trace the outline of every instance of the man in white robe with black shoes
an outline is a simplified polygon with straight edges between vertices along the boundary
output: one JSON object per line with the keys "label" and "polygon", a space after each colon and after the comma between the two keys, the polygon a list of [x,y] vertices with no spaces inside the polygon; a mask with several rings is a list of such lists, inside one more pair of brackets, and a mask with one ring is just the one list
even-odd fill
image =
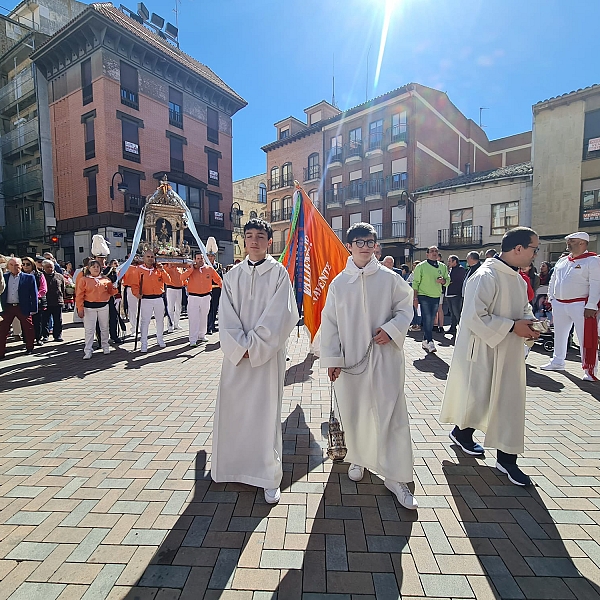
{"label": "man in white robe with black shoes", "polygon": [[350,464],[347,476],[353,481],[361,481],[365,467],[385,479],[385,485],[405,508],[415,510],[418,504],[408,486],[413,480],[413,456],[408,414],[404,392],[405,375],[403,346],[408,328],[413,318],[413,290],[402,278],[380,264],[375,257],[376,232],[372,225],[358,222],[347,231],[347,246],[352,254],[348,259],[346,268],[331,282],[322,315],[320,365],[328,368],[329,379],[333,382],[348,451],[346,459]]}
{"label": "man in white robe with black shoes", "polygon": [[540,247],[537,234],[529,228],[519,227],[506,232],[503,238],[501,253],[485,261],[468,280],[465,287],[464,304],[441,410],[440,422],[455,424],[449,438],[471,456],[483,456],[484,448],[472,439],[475,428],[485,433],[484,445],[497,449],[496,469],[507,475],[512,484],[529,486],[532,480],[517,466],[517,455],[524,452],[525,407],[526,397],[526,371],[523,345],[524,339],[535,339],[541,334],[530,327],[534,317],[527,296],[527,287],[518,270],[531,264]]}
{"label": "man in white robe with black shoes", "polygon": [[299,319],[294,293],[287,270],[267,253],[272,241],[272,227],[261,219],[251,219],[244,225],[244,241],[248,256],[224,276],[219,311],[219,333],[221,346],[224,356],[214,418],[212,446],[211,477],[216,482],[237,482],[263,488],[266,502],[272,504],[279,502],[282,476],[282,444],[281,411],[286,362],[286,347],[288,338]]}

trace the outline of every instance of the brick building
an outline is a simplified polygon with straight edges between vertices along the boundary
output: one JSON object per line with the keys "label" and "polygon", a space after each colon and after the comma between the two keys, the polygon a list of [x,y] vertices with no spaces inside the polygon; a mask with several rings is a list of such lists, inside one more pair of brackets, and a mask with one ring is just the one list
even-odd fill
{"label": "brick building", "polygon": [[231,214],[231,218],[233,226],[234,260],[244,260],[246,253],[244,247],[243,228],[249,219],[258,217],[262,218],[266,218],[267,206],[267,178],[266,173],[263,173],[233,182],[233,202]]}
{"label": "brick building", "polygon": [[[100,232],[111,242],[111,256],[125,257],[145,197],[156,189],[158,180],[166,174],[173,187],[187,203],[202,239],[212,235],[217,239],[223,263],[233,259],[230,214],[232,202],[232,116],[247,103],[207,67],[181,51],[162,32],[150,30],[142,18],[123,7],[117,9],[109,3],[91,5],[35,52],[32,57],[48,85],[52,133],[57,229],[65,259],[79,263],[89,252],[92,234]],[[116,188],[122,177],[128,188],[124,196]],[[109,193],[114,183],[113,199]]]}

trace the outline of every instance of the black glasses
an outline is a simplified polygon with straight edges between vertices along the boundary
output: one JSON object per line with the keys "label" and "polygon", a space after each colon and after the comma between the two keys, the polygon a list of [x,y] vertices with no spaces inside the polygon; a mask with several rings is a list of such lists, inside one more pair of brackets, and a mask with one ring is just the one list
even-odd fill
{"label": "black glasses", "polygon": [[534,250],[534,255],[537,255],[540,249],[540,247],[538,246],[527,246],[527,248],[533,248]]}
{"label": "black glasses", "polygon": [[364,240],[358,239],[360,240],[354,240],[353,243],[355,243],[358,248],[362,248],[366,245],[369,248],[374,248],[376,243],[373,239],[368,240]]}

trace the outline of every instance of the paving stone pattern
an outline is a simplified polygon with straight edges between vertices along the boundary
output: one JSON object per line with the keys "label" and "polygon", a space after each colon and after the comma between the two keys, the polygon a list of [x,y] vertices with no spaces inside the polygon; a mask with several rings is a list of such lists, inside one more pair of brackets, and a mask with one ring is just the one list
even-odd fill
{"label": "paving stone pattern", "polygon": [[261,490],[238,484],[215,484],[210,481],[211,429],[222,354],[215,334],[203,349],[188,348],[184,332],[168,335],[166,349],[150,348],[148,355],[133,354],[131,341],[107,356],[95,352],[92,361],[81,361],[83,329],[67,325],[64,344],[47,344],[28,359],[14,342],[0,368],[0,600],[197,600],[396,599],[400,597],[576,599],[600,598],[600,422],[598,416],[600,385],[581,381],[577,356],[571,355],[567,373],[545,373],[538,368],[549,357],[536,349],[529,356],[526,454],[519,462],[537,484],[531,490],[515,487],[496,471],[493,451],[483,459],[468,457],[450,445],[447,428],[436,421],[453,347],[445,340],[436,355],[423,356],[418,333],[406,340],[407,377],[406,390],[415,450],[415,490],[421,507],[417,514],[401,508],[378,476],[367,472],[359,484],[346,478],[346,465],[324,460],[326,423],[329,411],[329,384],[303,333],[291,335],[284,401],[284,475],[280,505],[266,505]]}

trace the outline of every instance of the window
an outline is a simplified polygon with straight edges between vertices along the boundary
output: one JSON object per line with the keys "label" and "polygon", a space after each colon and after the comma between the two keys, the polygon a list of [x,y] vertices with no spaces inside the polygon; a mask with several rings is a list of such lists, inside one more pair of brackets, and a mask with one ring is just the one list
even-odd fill
{"label": "window", "polygon": [[376,209],[369,212],[369,222],[375,229],[379,240],[382,236],[383,209]]}
{"label": "window", "polygon": [[267,201],[267,188],[265,184],[266,183],[261,182],[259,185],[258,191],[258,195],[257,199],[259,203],[266,203]]}
{"label": "window", "polygon": [[123,158],[129,160],[139,163],[141,163],[139,143],[139,127],[138,123],[129,120],[125,118],[121,118],[122,128]]}
{"label": "window", "polygon": [[307,171],[305,175],[305,181],[317,179],[320,177],[319,153],[312,153],[308,158],[308,167]]}
{"label": "window", "polygon": [[199,188],[188,187],[188,198],[187,203],[190,209],[194,223],[202,223],[202,192]]}
{"label": "window", "polygon": [[95,114],[82,118],[83,123],[84,127],[84,143],[85,161],[95,157],[95,133],[94,128]]}
{"label": "window", "polygon": [[273,199],[271,202],[271,222],[281,221],[281,204],[279,199]]}
{"label": "window", "polygon": [[218,111],[212,108],[208,107],[207,110],[207,137],[208,141],[218,144],[219,142],[219,116]]}
{"label": "window", "polygon": [[19,219],[21,223],[25,223],[33,221],[33,209],[32,205],[27,207],[21,208],[19,210]]}
{"label": "window", "polygon": [[219,167],[218,163],[219,159],[219,154],[216,152],[206,150],[208,158],[208,183],[219,187]]}
{"label": "window", "polygon": [[183,98],[183,93],[173,88],[169,87],[169,123],[174,126],[183,129],[183,114],[182,110]]}
{"label": "window", "polygon": [[358,212],[360,213],[356,213],[350,214],[350,226],[357,223],[362,222],[362,213]]}
{"label": "window", "polygon": [[282,170],[281,185],[284,187],[292,186],[293,184],[292,163],[287,163],[282,166]]}
{"label": "window", "polygon": [[170,149],[170,170],[175,171],[182,173],[184,172],[183,147],[183,142],[181,139],[173,137],[169,137]]}
{"label": "window", "polygon": [[600,179],[582,181],[582,196],[581,200],[582,208],[582,221],[586,223],[596,221],[600,221]]}
{"label": "window", "polygon": [[125,198],[125,212],[139,213],[146,200],[141,195],[140,185],[141,175],[140,173],[126,170],[122,170],[123,182],[127,184],[128,188]]}
{"label": "window", "polygon": [[84,172],[84,177],[87,178],[87,185],[88,189],[87,198],[87,211],[89,215],[98,213],[97,200],[97,189],[96,176],[98,171],[98,167],[94,167],[85,171]]}
{"label": "window", "polygon": [[357,128],[349,131],[349,140],[348,153],[347,157],[357,156],[361,156],[362,140],[362,132],[361,128]]}
{"label": "window", "polygon": [[407,121],[407,114],[405,110],[403,112],[392,115],[392,123],[390,141],[392,143],[396,143],[402,141],[406,141]]}
{"label": "window", "polygon": [[407,185],[407,175],[406,171],[401,173],[397,173],[393,174],[389,177],[389,187],[388,191],[395,191],[397,190],[406,189]]}
{"label": "window", "polygon": [[310,198],[314,206],[319,210],[319,203],[318,205],[319,200],[318,196],[318,192],[316,189],[312,189],[314,190],[309,191],[308,195]]}
{"label": "window", "polygon": [[583,160],[598,158],[600,157],[600,110],[588,112],[585,114],[584,137]]}
{"label": "window", "polygon": [[87,105],[93,101],[92,71],[91,70],[91,59],[87,59],[81,63],[81,80],[83,100],[83,105]]}
{"label": "window", "polygon": [[451,230],[450,234],[452,238],[471,238],[473,230],[473,209],[471,208],[466,209],[454,210],[450,212]]}
{"label": "window", "polygon": [[220,194],[208,193],[209,215],[209,225],[219,227],[224,227],[224,213],[219,210]]}
{"label": "window", "polygon": [[121,103],[134,109],[139,110],[138,81],[138,76],[137,69],[121,61],[120,67]]}
{"label": "window", "polygon": [[272,190],[277,189],[280,187],[280,182],[279,167],[276,166],[271,169],[270,186],[271,191]]}
{"label": "window", "polygon": [[337,135],[330,138],[330,156],[329,160],[332,162],[338,162],[342,160],[342,135]]}
{"label": "window", "polygon": [[288,128],[282,129],[280,131],[279,139],[284,139],[289,137],[290,133],[289,126]]}
{"label": "window", "polygon": [[336,216],[331,218],[331,227],[339,239],[342,239],[343,231],[343,217],[341,216]]}
{"label": "window", "polygon": [[369,126],[369,150],[380,149],[382,144],[383,134],[383,120],[378,120],[373,122]]}
{"label": "window", "polygon": [[282,220],[290,220],[292,216],[293,208],[293,201],[292,196],[287,196],[283,198],[283,209]]}
{"label": "window", "polygon": [[509,229],[518,226],[519,216],[519,201],[500,204],[492,205],[492,214],[491,235],[502,235]]}

